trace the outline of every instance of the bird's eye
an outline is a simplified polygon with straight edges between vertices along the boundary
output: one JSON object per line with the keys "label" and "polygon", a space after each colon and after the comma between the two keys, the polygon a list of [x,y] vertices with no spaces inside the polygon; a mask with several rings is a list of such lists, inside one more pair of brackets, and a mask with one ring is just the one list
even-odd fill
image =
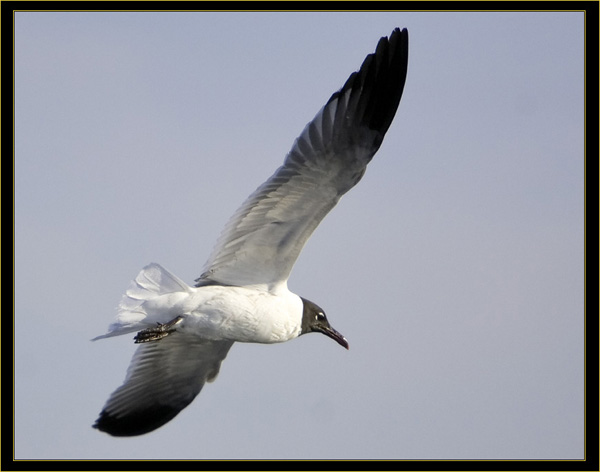
{"label": "bird's eye", "polygon": [[320,321],[324,321],[326,318],[325,314],[321,312],[318,312],[315,317],[316,320]]}

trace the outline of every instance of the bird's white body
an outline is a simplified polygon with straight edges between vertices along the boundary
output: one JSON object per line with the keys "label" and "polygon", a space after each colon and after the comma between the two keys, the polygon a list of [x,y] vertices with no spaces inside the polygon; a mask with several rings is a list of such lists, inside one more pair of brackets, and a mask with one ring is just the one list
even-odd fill
{"label": "bird's white body", "polygon": [[276,294],[243,287],[208,287],[196,288],[183,303],[182,309],[189,310],[190,315],[184,318],[181,327],[182,332],[190,332],[208,339],[260,343],[275,343],[287,341],[300,336],[303,307],[300,297],[285,289]]}
{"label": "bird's white body", "polygon": [[287,341],[300,335],[303,309],[303,303],[299,296],[289,291],[285,283],[279,284],[270,291],[262,290],[252,286],[247,287],[212,285],[197,287],[190,286],[154,262],[143,269],[122,298],[115,323],[110,326],[109,333],[100,337],[108,337],[138,331],[169,322],[179,316],[183,319],[177,324],[177,330],[210,341],[230,341],[264,343],[274,343]]}

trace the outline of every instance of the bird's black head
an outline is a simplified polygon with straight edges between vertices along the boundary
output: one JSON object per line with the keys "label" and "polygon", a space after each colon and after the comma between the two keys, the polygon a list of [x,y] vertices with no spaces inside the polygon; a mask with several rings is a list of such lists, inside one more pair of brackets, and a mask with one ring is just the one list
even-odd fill
{"label": "bird's black head", "polygon": [[319,332],[329,337],[345,348],[349,349],[348,343],[344,336],[331,327],[323,310],[319,306],[312,302],[301,297],[303,304],[303,312],[301,332],[300,335],[312,332]]}

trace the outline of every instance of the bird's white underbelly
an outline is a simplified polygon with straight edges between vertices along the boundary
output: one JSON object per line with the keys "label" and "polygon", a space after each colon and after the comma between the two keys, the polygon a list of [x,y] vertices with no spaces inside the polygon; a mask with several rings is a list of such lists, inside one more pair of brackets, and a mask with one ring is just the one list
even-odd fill
{"label": "bird's white underbelly", "polygon": [[170,310],[180,311],[185,320],[176,329],[208,339],[219,340],[225,339],[242,342],[267,343],[283,342],[300,335],[303,307],[300,297],[286,290],[276,296],[270,293],[242,287],[207,286],[196,288]]}

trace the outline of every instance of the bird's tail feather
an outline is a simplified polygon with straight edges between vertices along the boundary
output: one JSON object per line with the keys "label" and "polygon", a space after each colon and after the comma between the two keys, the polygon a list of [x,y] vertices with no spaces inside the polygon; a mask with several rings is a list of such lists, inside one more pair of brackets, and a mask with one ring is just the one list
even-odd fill
{"label": "bird's tail feather", "polygon": [[158,297],[177,292],[187,292],[191,289],[186,283],[156,263],[151,263],[142,269],[132,282],[119,303],[116,321],[109,326],[108,333],[96,337],[91,340],[96,340],[137,331],[155,323],[157,320],[150,319],[145,303]]}

